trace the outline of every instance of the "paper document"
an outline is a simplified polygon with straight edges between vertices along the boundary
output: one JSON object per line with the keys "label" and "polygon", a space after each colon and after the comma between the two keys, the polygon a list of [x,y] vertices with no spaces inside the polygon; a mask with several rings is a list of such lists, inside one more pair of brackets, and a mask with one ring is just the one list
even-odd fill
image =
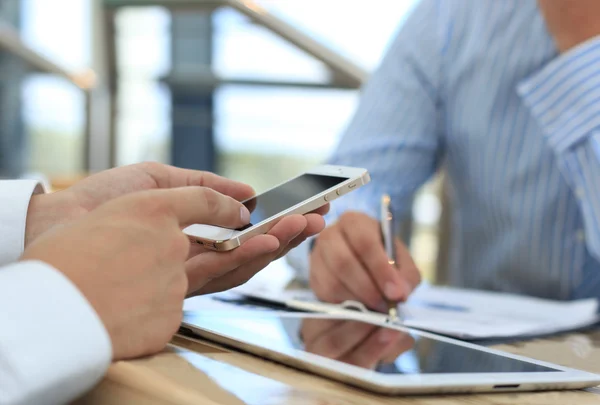
{"label": "paper document", "polygon": [[597,311],[598,303],[595,298],[575,301],[555,301],[511,294],[452,288],[448,287],[423,286],[417,289],[406,304],[400,305],[400,310],[405,317],[405,325],[466,339],[529,336],[546,334],[576,329],[596,323],[598,319]]}
{"label": "paper document", "polygon": [[[463,339],[478,339],[534,336],[572,330],[591,325],[599,321],[597,313],[598,303],[595,298],[575,301],[555,301],[510,294],[425,285],[422,285],[414,292],[406,303],[399,306],[399,312],[403,318],[403,325]],[[247,295],[283,303],[298,300],[319,302],[310,290],[292,290],[276,292],[246,289],[241,288],[237,291]],[[379,320],[382,315],[373,313]]]}

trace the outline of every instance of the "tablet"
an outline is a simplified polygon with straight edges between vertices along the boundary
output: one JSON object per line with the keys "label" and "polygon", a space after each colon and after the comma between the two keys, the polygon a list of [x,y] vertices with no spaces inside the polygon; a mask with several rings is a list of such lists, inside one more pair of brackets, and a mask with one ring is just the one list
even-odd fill
{"label": "tablet", "polygon": [[396,326],[389,326],[323,315],[292,313],[288,314],[256,313],[246,312],[242,314],[230,312],[208,313],[186,312],[181,326],[184,331],[290,366],[371,391],[388,394],[414,394],[552,390],[590,387],[600,384],[600,376],[499,351],[429,333]]}

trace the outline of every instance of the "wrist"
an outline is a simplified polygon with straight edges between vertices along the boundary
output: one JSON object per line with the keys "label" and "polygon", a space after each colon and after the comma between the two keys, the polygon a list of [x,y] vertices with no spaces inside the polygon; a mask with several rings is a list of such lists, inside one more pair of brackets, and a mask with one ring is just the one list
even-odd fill
{"label": "wrist", "polygon": [[78,205],[75,198],[67,189],[63,191],[46,194],[33,195],[30,201],[27,213],[25,232],[25,248],[39,236],[54,227],[83,215],[86,211]]}

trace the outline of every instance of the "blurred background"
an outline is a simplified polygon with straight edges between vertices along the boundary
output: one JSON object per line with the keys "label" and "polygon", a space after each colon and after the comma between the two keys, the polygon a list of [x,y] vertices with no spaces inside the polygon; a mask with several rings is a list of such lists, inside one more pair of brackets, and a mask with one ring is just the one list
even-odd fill
{"label": "blurred background", "polygon": [[[355,108],[361,84],[376,67],[394,35],[418,0],[253,0],[0,0],[0,177],[40,177],[58,190],[88,173],[120,165],[152,160],[190,168],[215,171],[225,176],[247,182],[260,191],[324,161],[331,154]],[[427,279],[434,282],[440,251],[440,182],[438,177],[423,188],[415,200],[412,218],[408,218],[405,234],[415,258]]]}

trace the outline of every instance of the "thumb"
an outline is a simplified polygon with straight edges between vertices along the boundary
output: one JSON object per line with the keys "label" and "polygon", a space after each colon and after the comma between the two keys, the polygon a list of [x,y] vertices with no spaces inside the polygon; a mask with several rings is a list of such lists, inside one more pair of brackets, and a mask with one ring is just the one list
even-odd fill
{"label": "thumb", "polygon": [[247,208],[243,204],[231,197],[222,194],[210,188],[204,187],[185,187],[159,191],[163,202],[175,216],[180,227],[184,227],[196,223],[212,225],[235,229],[248,224],[250,220],[250,214]]}

